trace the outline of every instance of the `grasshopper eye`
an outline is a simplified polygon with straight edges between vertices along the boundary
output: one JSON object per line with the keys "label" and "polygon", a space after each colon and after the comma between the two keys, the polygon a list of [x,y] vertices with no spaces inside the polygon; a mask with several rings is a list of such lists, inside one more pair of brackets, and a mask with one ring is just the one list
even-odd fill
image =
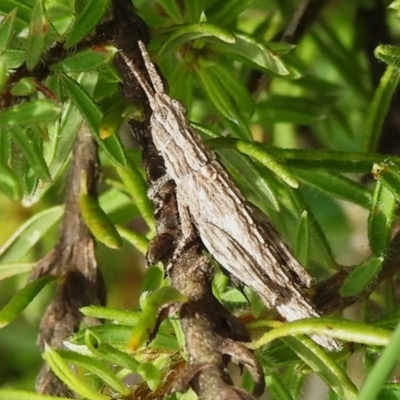
{"label": "grasshopper eye", "polygon": [[179,100],[173,99],[172,98],[172,103],[174,107],[174,108],[179,109],[186,117],[187,113],[187,109],[185,105],[181,102]]}

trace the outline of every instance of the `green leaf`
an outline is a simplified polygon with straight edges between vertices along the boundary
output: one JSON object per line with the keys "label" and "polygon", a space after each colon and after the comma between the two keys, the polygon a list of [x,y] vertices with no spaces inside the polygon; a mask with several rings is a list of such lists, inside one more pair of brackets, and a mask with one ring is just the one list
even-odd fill
{"label": "green leaf", "polygon": [[385,386],[380,392],[377,398],[377,400],[400,400],[400,390],[398,386],[398,384],[386,384]]}
{"label": "green leaf", "polygon": [[[125,351],[127,350],[127,346],[132,333],[132,326],[120,325],[103,325],[92,327],[90,328],[91,332],[95,334],[102,342],[110,345],[120,350]],[[84,331],[80,331],[69,338],[69,342],[75,345],[85,345],[84,335]]]}
{"label": "green leaf", "polygon": [[102,343],[100,339],[89,329],[85,329],[85,342],[88,349],[92,352],[95,357],[103,359],[115,365],[117,365],[132,371],[137,372],[140,363],[136,360],[130,355],[115,348],[105,343]]}
{"label": "green leaf", "polygon": [[138,250],[143,256],[145,256],[147,252],[149,244],[150,241],[143,235],[132,230],[131,230],[119,225],[119,226],[116,227],[119,234],[121,238],[125,240]]}
{"label": "green leaf", "polygon": [[161,268],[154,266],[152,266],[147,269],[142,283],[141,292],[142,293],[149,291],[153,291],[159,288],[164,280],[164,272]]}
{"label": "green leaf", "polygon": [[35,173],[33,169],[30,165],[26,165],[26,168],[23,174],[23,178],[24,194],[23,203],[28,206],[32,205],[32,201],[31,200],[34,195],[36,192],[39,184],[39,180],[36,173]]}
{"label": "green leaf", "polygon": [[0,96],[2,93],[4,88],[7,81],[7,68],[5,63],[1,61],[0,62]]}
{"label": "green leaf", "polygon": [[52,122],[58,118],[61,112],[61,108],[51,101],[42,99],[40,100],[35,100],[13,106],[0,113],[0,125],[5,125],[10,126],[10,125],[33,124]]}
{"label": "green leaf", "polygon": [[36,263],[9,263],[11,264],[6,264],[0,265],[0,280],[5,279],[12,276],[30,271],[35,267]]}
{"label": "green leaf", "polygon": [[207,142],[213,150],[214,149],[224,147],[236,150],[253,158],[265,166],[278,176],[285,183],[294,188],[298,188],[298,184],[297,180],[289,168],[284,164],[274,155],[268,150],[260,144],[248,142],[241,140],[229,138],[218,138]]}
{"label": "green leaf", "polygon": [[160,57],[166,56],[174,52],[181,45],[186,42],[194,40],[203,37],[212,37],[216,38],[220,41],[228,43],[235,43],[235,36],[229,31],[219,27],[219,26],[206,22],[200,22],[198,23],[184,24],[175,26],[172,33],[163,45],[159,52]]}
{"label": "green leaf", "polygon": [[24,24],[25,28],[28,24],[31,18],[32,8],[28,6],[24,3],[19,0],[9,0],[7,1],[0,1],[0,14],[5,15],[6,15],[10,13],[17,8],[17,19],[19,19],[19,22],[24,22]]}
{"label": "green leaf", "polygon": [[290,194],[289,199],[290,203],[290,207],[293,208],[298,217],[301,217],[306,210],[310,229],[311,247],[313,251],[310,255],[314,257],[319,254],[318,261],[321,266],[325,266],[325,268],[329,268],[329,272],[338,267],[332,253],[332,250],[323,230],[315,217],[309,208],[300,190],[291,190],[287,192]]}
{"label": "green leaf", "polygon": [[252,136],[248,127],[244,122],[241,116],[238,108],[224,86],[219,81],[218,77],[214,75],[212,66],[208,68],[200,68],[196,70],[202,84],[209,98],[219,112],[226,118],[242,128],[243,128],[243,131],[235,130],[241,135],[243,139],[251,140]]}
{"label": "green leaf", "polygon": [[12,134],[12,135],[22,150],[29,164],[35,172],[38,178],[46,182],[50,182],[51,180],[50,171],[49,173],[48,167],[44,159],[42,149],[40,144],[38,135],[33,130],[23,127],[13,126],[9,128]]}
{"label": "green leaf", "polygon": [[15,19],[17,12],[17,8],[12,11],[1,21],[0,26],[0,55],[2,55],[7,48],[8,43],[10,39],[14,29]]}
{"label": "green leaf", "polygon": [[139,319],[139,311],[128,311],[122,310],[112,309],[108,307],[96,306],[87,306],[79,309],[85,315],[91,317],[112,321],[117,324],[124,325],[134,326],[138,323]]}
{"label": "green leaf", "polygon": [[70,398],[61,397],[57,396],[51,396],[22,391],[20,390],[0,389],[0,400],[70,400]]}
{"label": "green leaf", "polygon": [[[91,332],[95,334],[102,342],[110,345],[122,351],[127,352],[128,350],[128,343],[132,333],[132,326],[116,325],[107,324],[99,326],[91,327]],[[155,339],[150,343],[150,348],[161,349],[172,351],[180,351],[179,347],[177,344],[176,339],[170,336],[159,332]],[[87,352],[87,348],[85,344],[83,331],[81,331],[71,337],[67,343],[67,347],[76,351],[83,352]]]}
{"label": "green leaf", "polygon": [[372,201],[372,192],[356,182],[346,177],[329,171],[309,170],[294,169],[293,174],[308,185],[319,190],[329,194],[330,195],[356,204],[364,208],[369,209]]}
{"label": "green leaf", "polygon": [[164,286],[148,294],[142,302],[144,303],[142,312],[138,323],[134,328],[131,335],[128,346],[131,351],[136,351],[147,339],[154,329],[157,319],[160,307],[167,304],[179,302],[183,303],[187,301],[187,298],[174,288],[170,286]]}
{"label": "green leaf", "polygon": [[309,125],[318,123],[326,118],[328,110],[326,103],[304,97],[299,97],[275,95],[271,95],[268,99],[258,103],[257,108],[261,120],[272,124],[284,122],[295,124],[304,124]]}
{"label": "green leaf", "polygon": [[37,88],[34,82],[33,78],[27,77],[23,78],[17,82],[12,86],[11,91],[10,91],[13,96],[29,96],[36,92]]}
{"label": "green leaf", "polygon": [[349,296],[355,296],[361,293],[370,285],[375,281],[377,276],[381,269],[384,259],[383,257],[376,256],[372,256],[353,269],[343,283],[340,290],[340,295],[344,297]]}
{"label": "green leaf", "polygon": [[366,87],[365,73],[362,73],[363,69],[359,60],[355,55],[354,51],[350,47],[345,45],[341,37],[338,33],[338,30],[333,28],[333,24],[328,19],[320,21],[319,29],[312,32],[311,36],[318,46],[319,50],[327,59],[333,67],[348,84],[350,88],[351,88],[357,92],[358,96],[365,98],[369,98],[370,94]]}
{"label": "green leaf", "polygon": [[43,152],[46,158],[50,174],[53,179],[56,179],[62,169],[70,154],[78,132],[82,123],[82,117],[78,110],[73,105],[72,100],[69,100],[63,104],[62,114],[55,124],[49,126],[48,130],[49,140],[43,143]]}
{"label": "green leaf", "polygon": [[110,248],[115,249],[121,248],[123,243],[121,238],[114,224],[112,224],[107,215],[100,206],[97,198],[95,198],[88,194],[86,190],[79,196],[79,205],[82,216],[88,228],[97,240],[101,242]]}
{"label": "green leaf", "polygon": [[113,135],[105,140],[102,140],[99,135],[99,131],[102,118],[102,113],[99,107],[84,89],[74,80],[63,74],[60,76],[62,81],[70,95],[75,105],[83,116],[96,140],[100,146],[112,161],[117,165],[126,168],[127,166],[127,161],[123,147],[117,135]]}
{"label": "green leaf", "polygon": [[284,340],[289,346],[312,370],[317,372],[320,378],[334,391],[338,394],[339,398],[349,400],[356,400],[358,391],[356,387],[352,382],[345,372],[331,357],[309,338],[302,336],[295,338],[286,338]]}
{"label": "green leaf", "polygon": [[190,22],[198,22],[200,19],[204,5],[202,0],[184,0],[186,15],[186,19]]}
{"label": "green leaf", "polygon": [[176,0],[159,0],[159,4],[163,7],[168,15],[173,19],[176,24],[181,24],[183,23],[183,19],[180,8],[178,5]]}
{"label": "green leaf", "polygon": [[266,385],[271,394],[277,399],[284,400],[293,400],[293,398],[290,393],[287,386],[280,378],[277,374],[272,372],[273,373],[270,373],[265,377]]}
{"label": "green leaf", "polygon": [[358,396],[357,400],[376,400],[378,394],[398,360],[398,355],[400,352],[400,324],[398,324],[391,337],[390,341],[383,350],[380,356],[367,376]]}
{"label": "green leaf", "polygon": [[301,215],[297,229],[296,237],[295,250],[295,254],[297,259],[303,266],[307,266],[309,262],[310,250],[310,224],[308,214],[309,213],[305,210]]}
{"label": "green leaf", "polygon": [[192,107],[193,91],[193,81],[194,73],[192,69],[184,62],[180,62],[173,71],[171,76],[169,80],[170,86],[170,97],[174,99],[178,99],[186,106],[189,113]]}
{"label": "green leaf", "polygon": [[[103,140],[113,135],[117,134],[120,127],[126,118],[127,105],[123,102],[118,102],[114,104],[107,110],[103,116],[100,124],[99,133],[100,138]],[[132,109],[133,113],[132,119],[135,119],[135,116],[141,112],[137,110]],[[137,112],[135,115],[135,111]]]}
{"label": "green leaf", "polygon": [[382,184],[390,190],[395,197],[396,197],[397,201],[400,201],[400,180],[399,169],[392,166],[388,166],[385,164],[374,164],[372,169],[375,179],[379,180]]}
{"label": "green leaf", "polygon": [[111,0],[89,0],[86,4],[81,14],[77,18],[70,29],[64,47],[67,49],[71,47],[77,43],[90,33],[98,24],[102,20],[109,8]]}
{"label": "green leaf", "polygon": [[278,75],[290,75],[290,72],[286,65],[276,53],[268,48],[268,45],[258,41],[252,37],[241,33],[235,33],[236,41],[232,44],[228,44],[221,42],[217,43],[213,40],[213,47],[215,47],[218,52],[224,52],[233,53],[239,55],[252,64],[254,64],[262,70],[269,72],[270,71]]}
{"label": "green leaf", "polygon": [[[252,343],[249,347],[255,349],[265,345],[276,339],[291,336],[296,336],[305,334],[332,337],[350,342],[354,342],[364,344],[371,346],[386,346],[391,338],[392,331],[375,326],[348,320],[341,320],[330,318],[308,318],[282,324],[283,323],[272,322],[274,328]],[[269,326],[271,325],[270,321],[258,321],[254,323],[254,327]]]}
{"label": "green leaf", "polygon": [[398,68],[400,67],[400,48],[399,46],[391,45],[380,45],[375,48],[374,53],[375,57],[389,65],[391,65]]}
{"label": "green leaf", "polygon": [[52,276],[47,276],[38,279],[28,284],[23,288],[18,291],[9,302],[0,312],[0,328],[4,327],[13,321],[32,301],[41,290],[49,283],[56,278]]}
{"label": "green leaf", "polygon": [[23,195],[21,182],[19,178],[15,172],[6,164],[0,161],[0,191],[4,193],[10,200],[17,202],[21,200]]}
{"label": "green leaf", "polygon": [[397,204],[396,198],[388,188],[378,181],[374,191],[372,203],[368,220],[368,232],[369,244],[374,254],[379,256],[385,253],[390,240],[391,230]]}
{"label": "green leaf", "polygon": [[32,71],[41,58],[45,49],[47,35],[49,27],[49,22],[46,15],[43,0],[36,0],[35,4],[33,8],[32,13],[27,44],[26,55],[26,65],[28,70]]}
{"label": "green leaf", "polygon": [[228,94],[232,97],[236,104],[239,110],[246,116],[251,116],[254,110],[255,105],[253,98],[245,86],[238,77],[233,74],[230,69],[221,64],[215,63],[211,68],[215,78],[226,88]]}
{"label": "green leaf", "polygon": [[115,47],[108,45],[100,45],[87,49],[86,49],[62,60],[50,66],[50,70],[54,72],[83,72],[98,69],[106,65],[111,62],[117,52]]}
{"label": "green leaf", "polygon": [[252,4],[254,0],[229,0],[224,2],[223,8],[219,2],[215,2],[211,9],[206,9],[206,14],[209,20],[218,25],[225,26],[229,26],[239,15],[243,11],[247,8]]}
{"label": "green leaf", "polygon": [[129,161],[129,167],[125,169],[117,166],[116,170],[124,185],[126,190],[131,197],[140,214],[151,231],[155,232],[156,227],[155,224],[153,207],[147,195],[147,185],[140,171],[132,161]]}
{"label": "green leaf", "polygon": [[32,249],[32,248],[43,236],[48,230],[51,227],[59,220],[63,213],[63,206],[56,206],[35,214],[24,223],[7,241],[0,249],[0,262],[3,264],[16,262],[22,259],[25,254]]}
{"label": "green leaf", "polygon": [[73,373],[69,367],[68,362],[64,360],[62,356],[56,351],[52,349],[47,345],[45,351],[42,355],[44,359],[48,364],[57,377],[63,382],[70,388],[81,396],[90,400],[109,400],[109,397],[101,394],[98,391],[86,384],[84,380]]}
{"label": "green leaf", "polygon": [[100,206],[109,217],[112,222],[116,224],[122,224],[126,223],[130,221],[137,215],[138,215],[137,210],[132,203],[131,198],[127,194],[113,188],[103,193],[99,198]]}
{"label": "green leaf", "polygon": [[[285,161],[288,166],[303,169],[320,170],[329,170],[339,172],[347,172],[370,173],[374,163],[392,163],[399,166],[400,160],[398,157],[376,154],[377,153],[369,154],[358,152],[335,151],[329,150],[313,150],[285,149],[272,147],[268,147],[268,151]],[[259,145],[266,147],[262,144]]]}
{"label": "green leaf", "polygon": [[367,112],[366,121],[363,134],[361,149],[366,152],[374,152],[378,144],[381,133],[384,120],[389,108],[390,103],[394,93],[398,85],[400,74],[399,68],[389,65],[381,79],[378,87],[375,92]]}
{"label": "green leaf", "polygon": [[10,165],[12,161],[12,139],[11,134],[8,130],[4,129],[3,128],[0,132],[0,160],[5,164]]}
{"label": "green leaf", "polygon": [[116,391],[126,396],[130,394],[129,388],[125,385],[121,381],[109,367],[101,362],[90,357],[72,352],[63,350],[58,350],[57,354],[62,357],[63,361],[76,365],[99,377],[101,381],[107,384],[111,388]]}
{"label": "green leaf", "polygon": [[160,373],[159,369],[153,364],[148,362],[145,362],[140,364],[137,371],[143,378],[146,382],[150,389],[151,390],[155,390],[159,385],[161,380]]}

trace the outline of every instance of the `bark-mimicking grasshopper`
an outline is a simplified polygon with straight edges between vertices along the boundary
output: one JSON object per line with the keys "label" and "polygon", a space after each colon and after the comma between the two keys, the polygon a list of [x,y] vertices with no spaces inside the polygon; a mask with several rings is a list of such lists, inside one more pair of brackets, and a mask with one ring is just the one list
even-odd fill
{"label": "bark-mimicking grasshopper", "polygon": [[[151,121],[151,133],[154,144],[163,157],[168,176],[176,183],[179,213],[182,222],[183,242],[191,237],[194,225],[208,251],[224,268],[242,282],[251,288],[260,296],[267,307],[275,307],[281,315],[289,321],[320,316],[301,291],[301,287],[310,287],[311,277],[308,273],[291,254],[273,225],[267,221],[260,222],[256,215],[256,211],[246,200],[224,168],[218,161],[215,154],[205,145],[191,127],[187,119],[185,108],[180,102],[169,97],[143,43],[138,42],[152,85],[143,76],[127,57],[121,54],[127,64],[147,95],[152,110]],[[313,336],[314,340],[330,350],[340,349],[340,345],[334,339],[327,337]]]}

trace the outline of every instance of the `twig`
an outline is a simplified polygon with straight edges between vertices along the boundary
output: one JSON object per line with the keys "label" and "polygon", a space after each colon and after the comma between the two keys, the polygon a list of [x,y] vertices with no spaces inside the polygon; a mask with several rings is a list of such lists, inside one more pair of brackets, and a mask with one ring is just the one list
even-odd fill
{"label": "twig", "polygon": [[[56,295],[48,307],[41,321],[38,339],[39,348],[43,351],[45,343],[56,349],[63,349],[63,341],[78,330],[83,317],[78,308],[93,304],[105,305],[106,291],[101,274],[98,269],[95,254],[95,242],[82,218],[79,207],[80,187],[83,175],[86,179],[89,195],[96,196],[96,186],[98,179],[98,169],[97,146],[92,135],[85,126],[80,131],[73,149],[73,156],[67,183],[67,192],[64,215],[60,227],[60,238],[54,249],[39,262],[29,278],[30,281],[49,274],[58,276],[58,286]],[[38,376],[36,383],[36,389],[38,393],[72,397],[70,391],[54,374],[45,363]]]}

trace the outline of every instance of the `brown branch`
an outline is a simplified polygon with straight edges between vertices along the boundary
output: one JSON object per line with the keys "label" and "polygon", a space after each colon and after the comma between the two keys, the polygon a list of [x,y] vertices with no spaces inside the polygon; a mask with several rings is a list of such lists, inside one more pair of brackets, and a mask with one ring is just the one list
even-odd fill
{"label": "brown branch", "polygon": [[[86,178],[89,195],[96,196],[96,187],[99,173],[98,169],[97,146],[93,137],[84,126],[80,132],[74,145],[72,162],[68,176],[66,201],[64,214],[60,226],[60,238],[54,249],[37,264],[29,279],[31,281],[45,275],[55,275],[59,278],[56,295],[48,307],[41,321],[38,339],[38,346],[43,352],[45,343],[56,349],[63,349],[63,341],[78,330],[83,317],[79,310],[83,306],[94,304],[105,305],[106,291],[101,274],[98,269],[95,254],[95,242],[81,216],[79,205],[80,188],[82,176]],[[45,363],[38,376],[36,383],[36,389],[38,393],[73,397],[68,389],[54,374]]]}

